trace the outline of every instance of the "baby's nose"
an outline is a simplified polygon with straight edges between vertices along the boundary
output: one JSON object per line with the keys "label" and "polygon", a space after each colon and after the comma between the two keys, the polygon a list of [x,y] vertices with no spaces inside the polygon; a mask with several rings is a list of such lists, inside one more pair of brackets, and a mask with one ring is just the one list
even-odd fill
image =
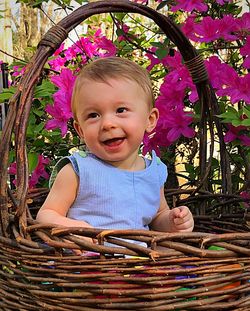
{"label": "baby's nose", "polygon": [[113,117],[109,116],[104,118],[103,117],[102,128],[104,130],[109,130],[113,128],[117,127],[116,123]]}

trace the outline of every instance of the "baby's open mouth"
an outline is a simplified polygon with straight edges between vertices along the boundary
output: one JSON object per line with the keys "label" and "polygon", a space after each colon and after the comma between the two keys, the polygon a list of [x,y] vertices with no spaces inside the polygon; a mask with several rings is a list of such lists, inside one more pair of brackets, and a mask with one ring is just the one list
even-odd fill
{"label": "baby's open mouth", "polygon": [[103,141],[103,145],[104,144],[108,146],[116,146],[120,144],[124,141],[125,137],[116,137],[118,138],[114,138]]}

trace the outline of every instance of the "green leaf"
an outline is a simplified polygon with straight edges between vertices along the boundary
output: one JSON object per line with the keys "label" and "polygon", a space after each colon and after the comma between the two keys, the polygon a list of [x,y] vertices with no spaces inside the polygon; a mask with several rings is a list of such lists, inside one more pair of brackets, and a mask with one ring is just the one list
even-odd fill
{"label": "green leaf", "polygon": [[165,49],[159,49],[155,51],[155,55],[156,55],[158,59],[162,59],[168,55],[168,49],[164,48]]}
{"label": "green leaf", "polygon": [[185,169],[186,171],[189,175],[190,180],[195,180],[196,176],[196,174],[194,166],[188,163],[185,163]]}
{"label": "green leaf", "polygon": [[38,154],[36,153],[31,153],[33,152],[29,153],[28,152],[28,157],[29,169],[29,173],[31,173],[36,167],[38,163]]}
{"label": "green leaf", "polygon": [[150,42],[151,45],[155,47],[162,48],[163,44],[160,42]]}
{"label": "green leaf", "polygon": [[156,10],[159,10],[163,8],[168,5],[169,0],[165,0],[167,1],[163,1],[157,6]]}
{"label": "green leaf", "polygon": [[43,130],[44,126],[44,122],[41,122],[41,123],[37,125],[34,129],[34,134],[38,134],[39,133]]}
{"label": "green leaf", "polygon": [[250,117],[249,119],[245,119],[241,121],[241,125],[246,126],[250,126]]}
{"label": "green leaf", "polygon": [[229,106],[228,108],[228,112],[227,110],[226,112],[219,115],[217,115],[217,117],[229,120],[232,120],[239,119],[239,112],[235,109]]}
{"label": "green leaf", "polygon": [[208,250],[213,250],[217,251],[221,250],[225,250],[225,248],[214,245],[212,245],[208,247]]}
{"label": "green leaf", "polygon": [[84,3],[88,3],[88,0],[76,0],[74,1],[81,5]]}
{"label": "green leaf", "polygon": [[116,34],[118,37],[124,35],[124,31],[122,29],[118,28],[116,31]]}
{"label": "green leaf", "polygon": [[242,125],[242,121],[240,120],[232,120],[232,125],[236,127],[237,127],[241,125]]}
{"label": "green leaf", "polygon": [[33,109],[33,113],[39,117],[42,117],[40,116],[44,115],[44,111],[42,110],[37,109]]}
{"label": "green leaf", "polygon": [[56,90],[55,86],[51,82],[47,80],[43,80],[42,84],[36,87],[34,94],[34,97],[36,98],[51,97],[53,93],[54,94]]}
{"label": "green leaf", "polygon": [[12,87],[8,88],[4,88],[2,91],[2,93],[0,93],[0,103],[3,103],[9,100],[15,92],[16,90],[16,88],[15,87]]}
{"label": "green leaf", "polygon": [[249,107],[244,107],[243,110],[243,114],[245,114],[250,120],[250,107],[248,108]]}

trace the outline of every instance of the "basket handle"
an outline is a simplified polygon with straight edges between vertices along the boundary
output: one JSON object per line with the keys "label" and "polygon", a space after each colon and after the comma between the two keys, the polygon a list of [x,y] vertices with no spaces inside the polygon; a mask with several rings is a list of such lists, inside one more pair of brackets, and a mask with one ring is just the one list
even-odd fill
{"label": "basket handle", "polygon": [[[9,215],[7,205],[8,195],[7,176],[8,158],[12,133],[15,132],[15,139],[17,170],[17,189],[15,202],[13,202],[16,206],[16,220],[19,224],[20,233],[24,236],[27,222],[26,216],[27,210],[26,200],[28,188],[28,165],[26,147],[25,143],[28,118],[31,106],[35,86],[41,74],[46,61],[67,37],[69,32],[83,21],[91,16],[95,14],[116,12],[137,13],[145,16],[151,19],[163,30],[166,35],[178,48],[192,76],[193,81],[196,84],[202,108],[202,117],[201,117],[203,124],[209,118],[211,124],[214,110],[217,109],[215,97],[208,81],[207,72],[201,57],[178,27],[166,16],[146,6],[125,0],[109,0],[90,3],[82,6],[60,21],[57,25],[52,27],[44,36],[38,46],[36,53],[27,67],[26,71],[20,82],[16,93],[10,101],[9,113],[8,113],[1,139],[0,150],[0,160],[2,167],[0,174],[0,208],[1,230],[0,235],[8,236]],[[207,153],[206,133],[200,131],[201,153],[201,176],[204,176],[204,180],[208,173],[206,165]]]}

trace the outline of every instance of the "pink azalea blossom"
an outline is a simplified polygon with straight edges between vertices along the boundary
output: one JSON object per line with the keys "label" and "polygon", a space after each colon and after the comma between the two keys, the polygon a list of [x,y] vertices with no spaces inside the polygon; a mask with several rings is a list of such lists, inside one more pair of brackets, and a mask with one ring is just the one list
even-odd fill
{"label": "pink azalea blossom", "polygon": [[240,194],[240,195],[244,200],[243,205],[248,208],[249,206],[250,208],[250,192],[248,191],[242,191]]}
{"label": "pink azalea blossom", "polygon": [[[153,136],[152,135],[151,139],[149,135],[145,135],[143,141],[143,146],[142,151],[143,155],[144,155],[153,150],[155,151],[158,156],[160,156],[159,141]],[[157,129],[157,133],[159,134],[159,132]],[[154,135],[157,135],[155,132]]]}
{"label": "pink azalea blossom", "polygon": [[38,163],[34,171],[33,171],[29,180],[29,188],[34,188],[38,183],[40,178],[49,179],[49,174],[46,172],[45,167],[45,166],[49,164],[50,160],[48,158],[44,158],[43,155],[39,155],[38,158]]}
{"label": "pink azalea blossom", "polygon": [[188,16],[186,20],[181,29],[186,36],[191,40],[195,42],[196,42],[200,39],[195,35],[195,28],[196,24],[195,20],[196,16],[194,14],[190,14],[192,15]]}
{"label": "pink azalea blossom", "polygon": [[[244,135],[240,135],[241,132],[247,129],[246,128],[245,126],[238,126],[236,127],[231,124],[229,124],[227,125],[229,130],[227,132],[224,137],[224,141],[227,143],[231,142],[237,139],[241,139],[239,138]],[[243,139],[244,141],[244,136]]]}
{"label": "pink azalea blossom", "polygon": [[239,136],[240,142],[241,140],[241,144],[244,146],[250,147],[250,137],[244,134],[243,134]]}
{"label": "pink azalea blossom", "polygon": [[54,52],[53,56],[57,56],[64,50],[65,46],[65,45],[63,42],[58,49]]}
{"label": "pink azalea blossom", "polygon": [[[178,83],[171,83],[168,81],[168,77],[166,76],[163,84],[161,85],[160,90],[160,95],[157,99],[156,101],[156,105],[158,109],[164,109],[174,108],[179,105],[183,106],[183,102],[185,95],[185,88],[181,87],[179,87]],[[167,103],[167,105],[166,106],[161,103]]]}
{"label": "pink azalea blossom", "polygon": [[[40,178],[49,179],[49,175],[46,171],[45,169],[46,165],[48,165],[50,161],[49,159],[44,157],[43,155],[39,155],[38,158],[38,163],[36,167],[29,178],[29,187],[30,189],[35,187],[38,183]],[[9,167],[8,172],[11,175],[16,175],[17,173],[17,166],[16,162],[12,163],[11,163]],[[16,185],[16,179],[14,179],[13,182],[14,185]]]}
{"label": "pink azalea blossom", "polygon": [[48,62],[49,66],[50,64],[51,69],[55,70],[56,71],[60,71],[61,69],[64,65],[66,61],[66,59],[61,57],[58,57],[49,61]]}
{"label": "pink azalea blossom", "polygon": [[57,87],[65,92],[69,92],[69,90],[73,91],[72,90],[73,85],[76,78],[73,74],[71,70],[67,68],[63,68],[60,74],[61,75],[56,75],[51,77],[51,82],[57,86]]}
{"label": "pink azalea blossom", "polygon": [[250,104],[250,73],[249,73],[244,76],[238,77],[238,79],[231,82],[226,89],[226,91],[230,97],[232,103],[236,103],[241,100],[245,101],[247,103],[245,104]]}
{"label": "pink azalea blossom", "polygon": [[178,52],[176,50],[174,56],[167,56],[164,60],[165,66],[169,69],[169,73],[165,76],[164,81],[160,88],[160,96],[157,103],[165,101],[169,107],[173,108],[179,105],[183,106],[183,101],[187,90],[191,91],[190,92],[189,97],[192,102],[197,100],[198,96],[197,94],[195,85],[193,83],[192,79],[188,70],[182,61],[182,55]]}
{"label": "pink azalea blossom", "polygon": [[246,42],[242,48],[240,48],[240,52],[242,56],[245,56],[245,58],[243,62],[243,66],[246,68],[250,68],[250,36],[248,36],[246,40]]}
{"label": "pink azalea blossom", "polygon": [[221,5],[224,5],[227,1],[229,3],[233,1],[231,0],[216,0],[217,3]]}
{"label": "pink azalea blossom", "polygon": [[77,47],[74,45],[68,48],[64,51],[64,59],[68,61],[72,61],[72,59],[75,59],[77,57],[78,53],[78,47]]}
{"label": "pink azalea blossom", "polygon": [[85,55],[89,58],[91,58],[95,57],[97,48],[96,44],[89,39],[91,38],[85,38],[83,37],[75,43],[72,47],[74,49],[75,53],[75,55],[80,55],[87,54]]}
{"label": "pink azalea blossom", "polygon": [[152,47],[150,50],[152,53],[147,52],[145,55],[147,56],[150,61],[150,65],[147,66],[147,70],[150,71],[154,66],[159,64],[163,64],[163,66],[167,66],[167,64],[166,57],[162,58],[164,59],[159,59],[155,54],[155,53],[157,49],[156,47]]}
{"label": "pink azalea blossom", "polygon": [[11,163],[8,169],[8,173],[11,175],[16,175],[17,170],[17,166],[16,162],[12,162],[14,163]]}
{"label": "pink azalea blossom", "polygon": [[94,38],[94,40],[96,44],[98,49],[98,53],[99,57],[108,57],[115,56],[117,51],[117,49],[114,43],[105,36],[104,37],[101,33],[101,31],[100,29],[95,33]]}
{"label": "pink azalea blossom", "polygon": [[237,39],[237,36],[234,34],[232,33],[235,31],[236,23],[237,25],[236,21],[232,15],[226,15],[219,19],[218,22],[218,33],[220,38],[222,38],[227,41],[233,41]]}
{"label": "pink azalea blossom", "polygon": [[187,12],[191,12],[194,10],[198,11],[203,12],[207,11],[208,7],[204,2],[205,1],[199,0],[176,0],[177,4],[178,5],[172,6],[171,11],[175,12],[179,10],[182,10]]}
{"label": "pink azalea blossom", "polygon": [[236,71],[232,67],[225,63],[222,63],[220,59],[216,56],[211,56],[205,63],[209,76],[211,83],[217,94],[217,95],[221,96],[225,96],[230,95],[230,92],[228,92],[228,87],[237,83],[238,79],[238,75]]}
{"label": "pink azalea blossom", "polygon": [[133,2],[137,3],[146,4],[148,3],[148,0],[133,0]]}
{"label": "pink azalea blossom", "polygon": [[67,131],[67,123],[72,116],[72,113],[69,111],[65,111],[59,106],[60,105],[55,103],[52,107],[52,105],[47,105],[45,109],[45,111],[53,117],[50,121],[49,119],[44,127],[48,130],[52,130],[56,128],[60,128],[62,137],[66,135]]}
{"label": "pink azalea blossom", "polygon": [[13,66],[13,71],[12,76],[17,77],[23,75],[24,71],[25,73],[26,67],[27,66],[22,67],[18,66]]}
{"label": "pink azalea blossom", "polygon": [[193,119],[190,115],[190,113],[184,112],[182,107],[178,106],[177,106],[175,110],[171,110],[167,115],[164,115],[164,120],[165,126],[169,128],[169,132],[168,133],[167,138],[170,142],[174,142],[175,141],[182,135],[185,137],[189,138],[194,137],[195,133],[194,129],[188,126],[192,123]]}
{"label": "pink azalea blossom", "polygon": [[216,40],[220,37],[219,28],[220,22],[221,21],[212,19],[210,16],[205,16],[200,23],[195,25],[194,32],[195,30],[195,34],[200,42],[210,42]]}
{"label": "pink azalea blossom", "polygon": [[[121,26],[123,32],[126,34],[129,32],[130,27],[128,25],[124,24]],[[127,39],[126,38],[124,35],[120,35],[119,37],[118,35],[118,41],[122,41]]]}
{"label": "pink azalea blossom", "polygon": [[54,105],[47,105],[45,109],[47,113],[54,117],[46,123],[45,127],[48,131],[56,128],[60,128],[62,137],[67,133],[67,124],[68,120],[72,117],[71,104],[71,99],[73,88],[74,83],[76,78],[77,77],[73,75],[72,71],[66,68],[67,69],[63,69],[60,75],[51,77],[51,81],[60,89],[53,95],[54,101]]}
{"label": "pink azalea blossom", "polygon": [[235,31],[236,32],[239,39],[243,39],[249,35],[250,31],[250,13],[248,12],[246,13],[244,13],[241,17],[236,20],[236,24]]}

